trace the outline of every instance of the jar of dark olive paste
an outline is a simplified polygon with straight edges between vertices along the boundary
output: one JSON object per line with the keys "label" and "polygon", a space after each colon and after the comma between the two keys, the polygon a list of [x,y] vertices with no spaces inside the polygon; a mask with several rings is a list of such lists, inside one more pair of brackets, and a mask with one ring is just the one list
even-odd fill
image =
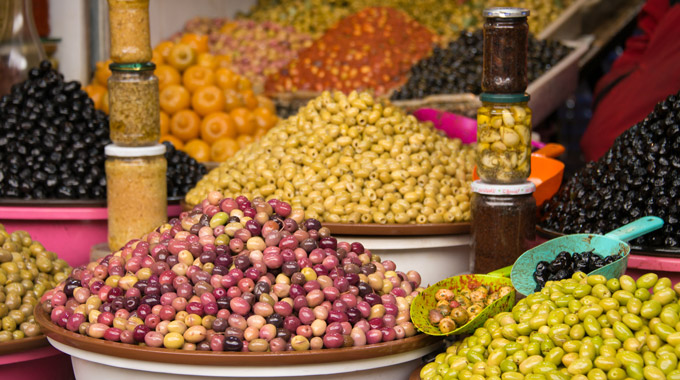
{"label": "jar of dark olive paste", "polygon": [[532,195],[535,190],[535,185],[531,182],[513,185],[500,185],[488,184],[478,180],[472,183],[471,188],[473,192],[471,201],[472,227],[473,273],[487,273],[513,264],[522,253],[531,248],[531,244],[535,239],[536,211],[535,201]]}
{"label": "jar of dark olive paste", "polygon": [[527,18],[529,14],[529,10],[522,8],[499,7],[484,9],[483,14],[486,19],[483,28],[484,47],[483,56],[482,91],[486,93],[524,93],[528,85],[527,71],[528,27]]}
{"label": "jar of dark olive paste", "polygon": [[160,136],[159,80],[154,74],[155,64],[150,63],[116,64],[111,64],[110,68],[112,73],[108,80],[110,137],[114,144],[121,146],[150,146],[158,143]]}
{"label": "jar of dark olive paste", "polygon": [[112,144],[105,147],[106,161],[105,166],[107,186],[108,226],[108,241],[110,250],[117,250],[124,246],[129,240],[141,238],[145,234],[150,232],[167,221],[167,194],[166,179],[167,163],[164,156],[166,149],[165,145],[159,144],[149,147],[120,147]]}
{"label": "jar of dark olive paste", "polygon": [[149,18],[149,0],[108,0],[109,10],[110,46],[110,56],[113,62],[118,63],[126,63],[147,62],[152,60],[152,53],[150,41]]}
{"label": "jar of dark olive paste", "polygon": [[479,96],[482,104],[477,113],[477,138],[476,155],[477,173],[484,182],[495,184],[514,184],[523,183],[529,176],[531,168],[531,110],[528,106],[529,96],[525,94],[490,94],[484,93]]}

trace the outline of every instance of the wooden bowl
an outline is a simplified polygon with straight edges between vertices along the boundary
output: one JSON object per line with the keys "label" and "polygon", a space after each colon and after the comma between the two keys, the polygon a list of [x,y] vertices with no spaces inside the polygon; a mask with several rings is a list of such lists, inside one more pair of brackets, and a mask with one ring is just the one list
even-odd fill
{"label": "wooden bowl", "polygon": [[0,343],[0,355],[13,354],[46,346],[48,346],[48,343],[46,335],[38,335],[38,336],[14,340],[4,343]]}
{"label": "wooden bowl", "polygon": [[270,366],[297,365],[339,362],[373,358],[402,353],[443,342],[441,338],[420,334],[405,339],[365,346],[297,352],[293,351],[275,352],[224,352],[202,351],[188,351],[177,349],[155,348],[96,339],[66,330],[52,323],[48,315],[41,307],[37,307],[35,311],[36,320],[48,337],[60,343],[90,352],[129,359],[141,360],[166,363],[211,366],[254,366],[266,364]]}

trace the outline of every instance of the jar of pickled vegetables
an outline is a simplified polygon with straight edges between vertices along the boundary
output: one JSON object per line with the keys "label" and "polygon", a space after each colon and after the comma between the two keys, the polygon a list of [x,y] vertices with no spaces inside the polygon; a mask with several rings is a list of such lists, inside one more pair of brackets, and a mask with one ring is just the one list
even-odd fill
{"label": "jar of pickled vegetables", "polygon": [[108,228],[108,241],[110,250],[117,250],[124,246],[129,240],[141,238],[145,234],[150,232],[167,221],[167,196],[166,177],[167,163],[164,155],[166,148],[162,143],[149,147],[122,147],[111,144],[105,147],[106,161],[105,165],[107,185]]}
{"label": "jar of pickled vegetables", "polygon": [[111,64],[110,68],[112,73],[108,80],[110,137],[114,144],[121,146],[150,146],[158,143],[160,136],[159,80],[154,74],[155,64],[150,63],[116,64]]}
{"label": "jar of pickled vegetables", "polygon": [[470,184],[473,192],[471,201],[472,229],[473,273],[487,273],[513,264],[520,255],[530,248],[535,238],[536,212],[536,204],[532,195],[535,190],[535,185],[528,181],[520,184],[510,185],[500,185],[488,184],[478,180]]}
{"label": "jar of pickled vegetables", "polygon": [[110,56],[114,63],[125,63],[146,62],[151,61],[152,53],[150,41],[149,22],[149,0],[108,0],[109,10],[110,46]]}
{"label": "jar of pickled vegetables", "polygon": [[529,29],[527,21],[529,10],[522,8],[498,7],[485,9],[483,13],[485,20],[483,28],[483,56],[482,91],[488,93],[524,93],[528,85],[527,68],[528,35]]}
{"label": "jar of pickled vegetables", "polygon": [[530,173],[531,141],[531,110],[528,106],[529,96],[525,94],[485,94],[479,95],[483,105],[478,109],[477,118],[477,172],[480,178],[488,183],[501,184],[513,184],[525,182]]}

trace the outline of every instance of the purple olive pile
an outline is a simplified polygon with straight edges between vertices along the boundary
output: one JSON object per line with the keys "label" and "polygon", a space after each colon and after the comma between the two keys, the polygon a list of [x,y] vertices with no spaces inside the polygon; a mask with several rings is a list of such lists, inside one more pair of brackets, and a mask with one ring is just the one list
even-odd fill
{"label": "purple olive pile", "polygon": [[304,212],[276,199],[223,198],[220,192],[212,191],[203,202],[140,239],[130,241],[123,249],[90,264],[74,269],[70,277],[42,297],[42,305],[55,324],[74,332],[111,341],[184,350],[270,352],[360,346],[410,337],[416,333],[409,314],[411,300],[420,292],[420,276],[416,271],[399,272],[392,261],[382,261],[358,243],[339,242],[315,219],[304,219]]}

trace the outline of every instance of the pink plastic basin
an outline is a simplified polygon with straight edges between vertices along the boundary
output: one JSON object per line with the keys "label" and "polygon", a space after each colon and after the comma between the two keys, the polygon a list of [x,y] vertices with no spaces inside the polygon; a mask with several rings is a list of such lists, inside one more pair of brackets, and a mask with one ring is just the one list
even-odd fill
{"label": "pink plastic basin", "polygon": [[59,380],[70,380],[75,378],[74,375],[70,356],[63,353],[50,346],[39,348],[14,354],[0,355],[0,379],[42,380],[46,379]]}
{"label": "pink plastic basin", "polygon": [[628,265],[626,273],[636,279],[646,273],[652,272],[657,273],[659,277],[669,277],[674,284],[680,281],[680,258],[664,257],[640,255],[631,254],[628,261]]}
{"label": "pink plastic basin", "polygon": [[[74,267],[89,263],[91,246],[107,241],[107,207],[37,207],[15,206],[0,206],[0,221],[8,232],[19,230],[26,230],[34,240],[39,241],[46,249],[54,252]],[[180,204],[168,205],[168,217],[178,216],[181,211]]]}

